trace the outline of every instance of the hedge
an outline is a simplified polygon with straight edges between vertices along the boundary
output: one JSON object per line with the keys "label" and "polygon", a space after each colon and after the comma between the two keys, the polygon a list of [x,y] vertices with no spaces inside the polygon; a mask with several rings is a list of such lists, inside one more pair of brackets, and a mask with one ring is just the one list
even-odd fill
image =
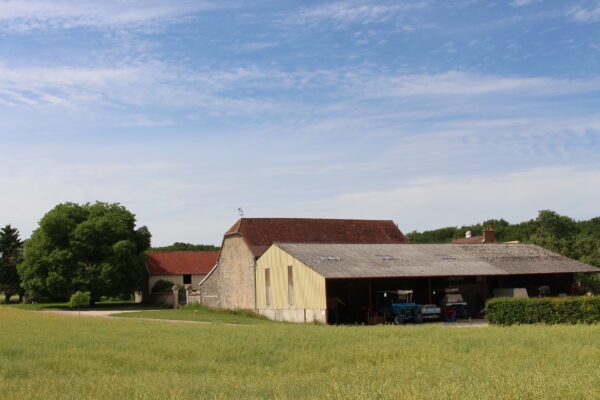
{"label": "hedge", "polygon": [[486,320],[492,324],[503,325],[544,323],[549,324],[573,324],[580,323],[591,324],[600,322],[600,296],[583,296],[579,297],[555,298],[550,297],[538,298],[496,298],[488,301],[484,310]]}

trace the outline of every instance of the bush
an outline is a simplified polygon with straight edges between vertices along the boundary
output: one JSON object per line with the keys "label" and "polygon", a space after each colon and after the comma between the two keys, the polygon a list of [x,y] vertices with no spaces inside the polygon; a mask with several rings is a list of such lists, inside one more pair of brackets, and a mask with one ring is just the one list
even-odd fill
{"label": "bush", "polygon": [[76,308],[87,307],[90,305],[91,301],[91,297],[90,292],[86,292],[78,291],[71,295],[69,302],[69,307],[72,308]]}
{"label": "bush", "polygon": [[153,293],[158,292],[172,292],[172,288],[175,284],[171,282],[166,280],[159,280],[153,285],[152,290]]}
{"label": "bush", "polygon": [[495,298],[487,302],[484,312],[486,320],[492,324],[503,325],[544,323],[549,324],[570,324],[583,323],[590,324],[600,322],[600,296],[584,296],[582,297],[554,298]]}

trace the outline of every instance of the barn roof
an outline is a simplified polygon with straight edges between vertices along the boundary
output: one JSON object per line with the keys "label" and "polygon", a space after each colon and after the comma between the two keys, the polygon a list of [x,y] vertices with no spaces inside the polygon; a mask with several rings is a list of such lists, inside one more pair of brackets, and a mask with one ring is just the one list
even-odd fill
{"label": "barn roof", "polygon": [[591,272],[600,272],[599,269],[531,244],[385,244],[326,244],[304,243],[274,243],[279,247],[305,264],[326,278],[414,277],[498,275]]}
{"label": "barn roof", "polygon": [[387,220],[322,219],[296,218],[242,218],[231,228],[226,232],[225,236],[241,234],[252,252],[257,258],[261,255],[270,247],[273,242],[288,242],[331,243],[335,242],[358,243],[405,243],[409,241],[392,220]]}
{"label": "barn roof", "polygon": [[173,274],[177,275],[182,274],[207,274],[217,262],[218,251],[175,251],[173,252],[152,252],[148,253],[147,264],[150,275]]}

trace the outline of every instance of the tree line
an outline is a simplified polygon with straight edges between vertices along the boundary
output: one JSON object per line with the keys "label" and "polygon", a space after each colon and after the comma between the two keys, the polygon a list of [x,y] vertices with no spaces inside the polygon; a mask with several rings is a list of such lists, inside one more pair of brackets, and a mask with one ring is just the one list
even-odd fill
{"label": "tree line", "polygon": [[[459,227],[447,227],[421,232],[414,231],[406,234],[411,242],[441,243],[450,242],[454,239],[464,238],[467,231],[471,231],[475,236],[485,228],[492,226],[498,242],[505,242],[516,241],[535,244],[568,257],[600,268],[600,217],[579,221],[551,210],[541,210],[536,218],[523,222],[512,224],[503,219],[491,219],[484,221],[480,224],[466,225]],[[600,273],[595,276],[583,276],[579,277],[589,286],[595,288],[594,291],[600,293]]]}

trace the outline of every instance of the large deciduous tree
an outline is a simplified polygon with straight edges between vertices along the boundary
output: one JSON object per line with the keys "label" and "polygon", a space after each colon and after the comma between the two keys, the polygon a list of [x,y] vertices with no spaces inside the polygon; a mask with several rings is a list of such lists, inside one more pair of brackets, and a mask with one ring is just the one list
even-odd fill
{"label": "large deciduous tree", "polygon": [[17,269],[17,265],[22,261],[22,250],[23,244],[20,239],[18,230],[10,225],[7,225],[0,230],[0,292],[3,292],[5,296],[5,303],[9,302],[11,296],[15,294],[22,296],[22,289],[20,285],[20,278]]}
{"label": "large deciduous tree", "polygon": [[35,298],[46,298],[60,300],[66,300],[76,291],[90,292],[92,301],[96,301],[102,296],[122,296],[130,294],[136,290],[143,290],[146,282],[145,251],[149,248],[151,235],[145,226],[135,229],[136,217],[124,207],[116,203],[95,202],[81,205],[73,203],[59,204],[42,218],[37,229],[33,233],[31,238],[25,243],[24,260],[18,267],[23,286],[29,295]]}

